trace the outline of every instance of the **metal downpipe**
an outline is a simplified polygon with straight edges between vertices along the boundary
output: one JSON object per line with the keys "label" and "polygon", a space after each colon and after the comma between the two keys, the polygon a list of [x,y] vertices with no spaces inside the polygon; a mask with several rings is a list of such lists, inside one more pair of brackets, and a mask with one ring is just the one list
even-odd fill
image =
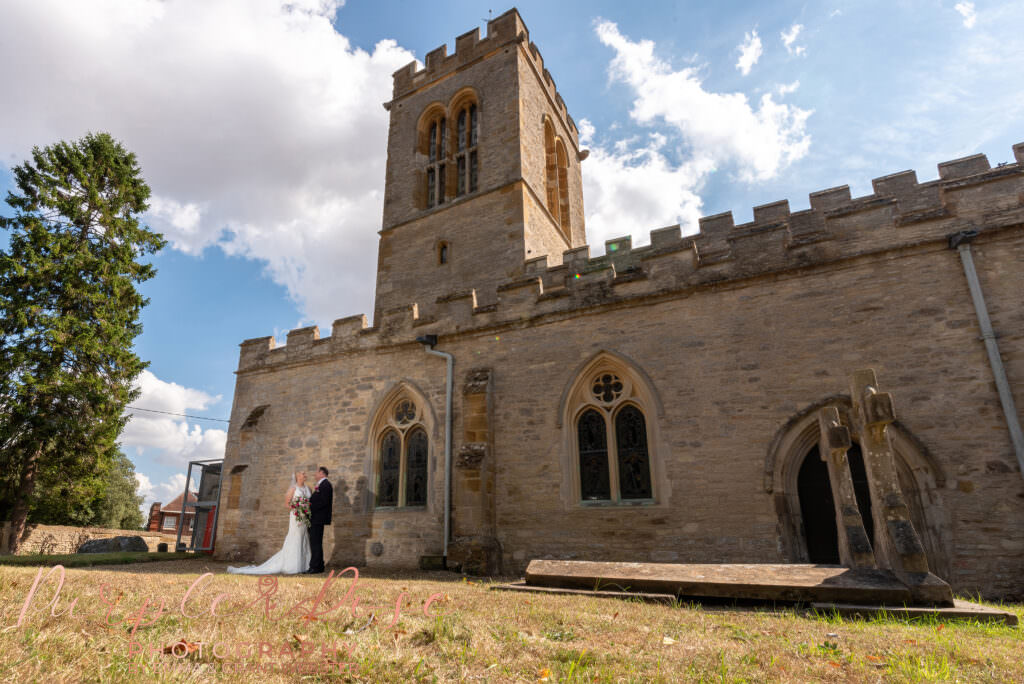
{"label": "metal downpipe", "polygon": [[968,283],[973,303],[996,384],[998,393],[1021,474],[1024,478],[1024,434],[998,347],[974,264],[970,243],[977,235],[976,231],[970,230],[957,233],[949,237],[949,247],[958,251]]}

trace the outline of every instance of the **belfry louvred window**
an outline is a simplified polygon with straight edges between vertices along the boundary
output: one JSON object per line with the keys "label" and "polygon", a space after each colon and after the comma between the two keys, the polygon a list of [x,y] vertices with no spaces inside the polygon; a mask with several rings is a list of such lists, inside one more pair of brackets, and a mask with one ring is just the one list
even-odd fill
{"label": "belfry louvred window", "polygon": [[422,169],[422,190],[425,200],[418,206],[431,209],[452,199],[474,192],[478,189],[479,165],[480,107],[475,93],[467,88],[454,95],[446,110],[439,102],[431,105],[420,118],[417,151],[426,156],[427,163]]}
{"label": "belfry louvred window", "polygon": [[429,125],[428,132],[428,163],[426,171],[427,183],[427,207],[432,207],[444,203],[446,196],[446,171],[447,129],[446,118],[442,115],[436,115]]}
{"label": "belfry louvred window", "polygon": [[544,123],[546,194],[546,205],[556,224],[565,236],[569,237],[570,229],[568,186],[568,158],[565,146],[561,138],[557,137],[551,120],[545,116]]}
{"label": "belfry louvred window", "polygon": [[458,106],[456,114],[457,119],[455,148],[454,152],[456,161],[457,176],[456,187],[456,197],[476,191],[478,182],[477,142],[478,138],[478,108],[475,102],[470,101]]}

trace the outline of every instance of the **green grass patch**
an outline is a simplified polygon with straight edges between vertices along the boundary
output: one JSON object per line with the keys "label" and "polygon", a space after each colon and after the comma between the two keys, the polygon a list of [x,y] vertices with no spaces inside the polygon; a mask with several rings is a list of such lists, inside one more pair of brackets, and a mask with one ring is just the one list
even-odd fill
{"label": "green grass patch", "polygon": [[63,554],[44,554],[0,556],[0,565],[19,566],[40,566],[51,567],[59,564],[65,567],[85,567],[97,565],[112,565],[194,558],[194,554],[183,552],[115,552],[111,553]]}

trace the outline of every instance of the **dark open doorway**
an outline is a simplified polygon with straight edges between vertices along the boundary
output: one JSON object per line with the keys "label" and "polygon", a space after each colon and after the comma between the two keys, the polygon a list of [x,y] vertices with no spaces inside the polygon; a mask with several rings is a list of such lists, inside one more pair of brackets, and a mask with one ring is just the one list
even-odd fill
{"label": "dark open doorway", "polygon": [[[814,446],[806,455],[798,473],[798,493],[808,558],[811,563],[826,564],[836,564],[840,562],[833,496],[827,465],[820,457],[818,447]],[[862,455],[858,445],[854,444],[847,453],[856,498],[867,534],[872,543],[874,530],[867,477]]]}

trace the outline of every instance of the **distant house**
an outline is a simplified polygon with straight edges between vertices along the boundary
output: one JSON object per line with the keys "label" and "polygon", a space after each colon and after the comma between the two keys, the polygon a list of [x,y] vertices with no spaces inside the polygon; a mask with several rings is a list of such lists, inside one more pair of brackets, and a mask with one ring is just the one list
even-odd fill
{"label": "distant house", "polygon": [[[156,502],[151,506],[147,531],[173,532],[177,530],[182,513],[182,507],[183,495],[179,495],[165,507],[161,508],[161,502]],[[191,533],[194,525],[195,509],[190,509],[185,515],[185,531]],[[190,491],[188,495],[188,503],[195,503],[197,498],[195,493]]]}

